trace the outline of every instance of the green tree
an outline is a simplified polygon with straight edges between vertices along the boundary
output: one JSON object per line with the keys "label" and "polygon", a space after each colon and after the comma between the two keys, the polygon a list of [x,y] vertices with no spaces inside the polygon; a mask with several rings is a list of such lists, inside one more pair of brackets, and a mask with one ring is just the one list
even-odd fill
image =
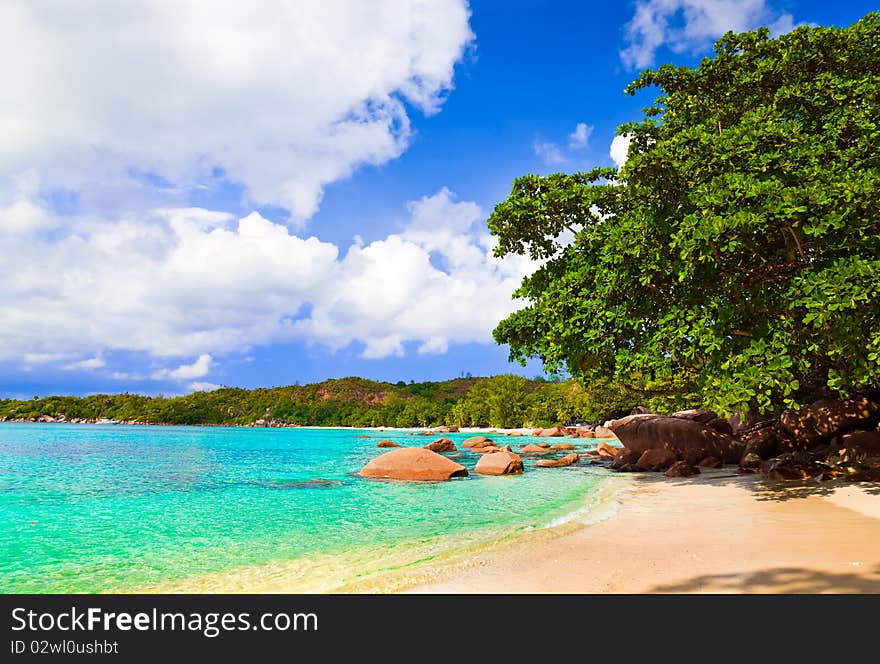
{"label": "green tree", "polygon": [[[642,73],[627,89],[628,94],[656,86],[660,93],[641,120],[618,128],[631,139],[627,161],[621,169],[598,168],[586,173],[519,177],[510,196],[496,207],[488,222],[498,241],[496,255],[527,254],[547,261],[515,293],[531,303],[501,322],[494,332],[497,342],[510,344],[512,359],[541,358],[551,372],[564,367],[583,384],[605,377],[634,392],[684,404],[694,396],[706,406],[723,410],[780,410],[824,392],[847,393],[880,382],[880,54],[880,14],[874,12],[848,28],[802,27],[774,39],[766,29],[741,34],[727,33],[697,68],[666,66]],[[573,243],[561,241],[566,229],[574,234]]]}

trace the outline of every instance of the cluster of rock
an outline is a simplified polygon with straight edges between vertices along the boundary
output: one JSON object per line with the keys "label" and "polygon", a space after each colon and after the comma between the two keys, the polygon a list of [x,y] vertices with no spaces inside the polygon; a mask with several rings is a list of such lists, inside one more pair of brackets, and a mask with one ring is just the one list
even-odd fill
{"label": "cluster of rock", "polygon": [[136,425],[147,425],[151,423],[135,420],[108,420],[104,418],[88,418],[72,417],[68,418],[64,413],[58,413],[54,416],[43,414],[32,416],[11,418],[7,416],[0,416],[0,422],[54,423],[75,424],[91,424],[111,422],[115,424]]}
{"label": "cluster of rock", "polygon": [[[481,455],[474,468],[474,472],[484,475],[515,475],[524,473],[523,456],[538,455],[542,457],[535,462],[536,468],[552,468],[576,465],[584,458],[599,460],[611,458],[617,449],[603,442],[594,450],[577,452],[574,443],[551,444],[544,441],[524,445],[515,453],[509,445],[500,446],[488,436],[479,435],[467,438],[460,445],[462,452]],[[360,472],[361,477],[417,481],[439,481],[468,476],[467,468],[452,460],[461,456],[455,443],[447,438],[440,438],[420,448],[402,447],[393,441],[383,440],[376,445],[380,448],[396,448],[370,461]],[[449,456],[443,456],[444,453],[456,453]]]}
{"label": "cluster of rock", "polygon": [[253,422],[244,426],[251,427],[280,428],[294,428],[300,425],[290,423],[281,418],[269,417],[267,416],[262,418],[257,419]]}
{"label": "cluster of rock", "polygon": [[815,479],[819,481],[843,478],[853,481],[880,481],[880,399],[875,395],[861,395],[845,400],[821,400],[797,410],[786,411],[777,419],[765,419],[742,427],[737,418],[723,419],[708,410],[682,411],[669,416],[646,413],[633,414],[608,424],[624,446],[614,455],[611,466],[619,471],[648,471],[663,472],[670,477],[685,477],[699,473],[700,467],[717,468],[727,464],[737,464],[739,473],[760,472],[772,479]]}

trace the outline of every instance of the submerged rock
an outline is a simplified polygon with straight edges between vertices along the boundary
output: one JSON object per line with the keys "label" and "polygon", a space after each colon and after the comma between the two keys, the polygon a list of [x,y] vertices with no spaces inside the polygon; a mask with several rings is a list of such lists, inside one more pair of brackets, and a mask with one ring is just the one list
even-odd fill
{"label": "submerged rock", "polygon": [[392,448],[403,447],[400,445],[392,441],[388,440],[382,440],[375,446],[378,448]]}
{"label": "submerged rock", "polygon": [[381,479],[393,479],[415,481],[440,481],[469,475],[467,469],[463,466],[439,454],[423,448],[399,448],[386,453],[370,461],[359,473],[363,477]]}
{"label": "submerged rock", "polygon": [[271,488],[283,489],[296,488],[322,488],[336,486],[342,484],[342,482],[334,480],[330,480],[322,478],[314,478],[309,480],[278,483],[267,485]]}
{"label": "submerged rock", "polygon": [[523,465],[522,458],[518,455],[510,451],[496,450],[494,453],[486,454],[479,459],[474,469],[476,473],[487,475],[498,475],[519,474],[523,472]]}
{"label": "submerged rock", "polygon": [[575,446],[570,443],[562,443],[558,444],[553,444],[548,448],[552,451],[567,451],[574,450]]}

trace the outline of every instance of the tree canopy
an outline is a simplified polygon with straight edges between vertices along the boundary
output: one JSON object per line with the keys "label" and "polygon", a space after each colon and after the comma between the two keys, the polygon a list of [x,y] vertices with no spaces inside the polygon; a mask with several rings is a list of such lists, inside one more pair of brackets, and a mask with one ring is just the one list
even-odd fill
{"label": "tree canopy", "polygon": [[522,176],[489,218],[489,227],[498,240],[496,255],[527,254],[544,263],[515,293],[529,303],[500,323],[494,333],[497,342],[510,344],[512,359],[541,358],[551,372],[564,368],[585,385],[602,378],[651,397],[690,402],[696,393],[704,406],[722,410],[775,411],[825,393],[846,393],[878,384],[880,374],[880,14],[872,13],[847,28],[805,26],[773,39],[767,29],[727,34],[716,43],[713,55],[694,68],[666,65],[641,73],[625,92],[656,88],[660,92],[641,120],[620,126],[618,132],[631,138],[627,160],[621,168],[597,168],[585,173]]}

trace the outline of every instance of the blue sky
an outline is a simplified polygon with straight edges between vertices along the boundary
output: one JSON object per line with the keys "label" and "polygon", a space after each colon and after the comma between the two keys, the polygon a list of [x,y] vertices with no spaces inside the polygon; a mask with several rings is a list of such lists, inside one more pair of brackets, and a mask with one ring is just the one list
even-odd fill
{"label": "blue sky", "polygon": [[507,363],[507,350],[491,343],[491,328],[516,307],[509,295],[533,263],[493,260],[484,220],[518,175],[614,165],[609,149],[618,124],[637,118],[650,97],[628,97],[621,92],[641,68],[666,61],[694,65],[723,31],[767,25],[779,33],[802,23],[848,25],[873,9],[871,2],[826,3],[765,0],[647,0],[615,3],[439,0],[427,3],[349,1],[285,3],[194,3],[175,13],[147,0],[120,5],[80,3],[59,10],[41,2],[8,2],[0,10],[0,68],[11,92],[0,112],[0,296],[0,397],[130,391],[175,394],[222,385],[249,387],[287,384],[351,375],[387,380],[430,380],[513,371],[531,376],[541,372],[537,361],[524,368]]}

